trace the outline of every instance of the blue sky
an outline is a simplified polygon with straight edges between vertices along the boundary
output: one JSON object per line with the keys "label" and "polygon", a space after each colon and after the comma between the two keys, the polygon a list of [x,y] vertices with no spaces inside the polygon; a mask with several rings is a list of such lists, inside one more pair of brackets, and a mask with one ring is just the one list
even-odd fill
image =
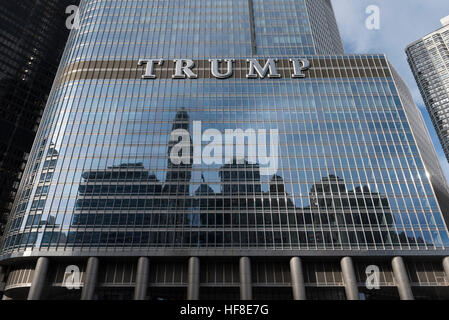
{"label": "blue sky", "polygon": [[[434,143],[447,179],[449,180],[449,164],[445,157],[437,136],[429,117],[407,61],[404,49],[408,44],[441,27],[440,19],[449,15],[449,0],[443,0],[332,0],[345,47],[346,53],[385,53],[389,59],[407,83],[416,103],[421,110]],[[365,27],[365,22],[369,15],[364,12],[369,5],[377,5],[380,10],[380,30],[370,30]]]}

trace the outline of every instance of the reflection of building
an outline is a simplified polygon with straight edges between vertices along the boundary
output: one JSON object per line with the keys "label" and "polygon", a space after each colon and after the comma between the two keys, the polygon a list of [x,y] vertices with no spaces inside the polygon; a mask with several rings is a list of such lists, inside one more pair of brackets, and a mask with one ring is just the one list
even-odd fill
{"label": "reflection of building", "polygon": [[[157,179],[155,175],[151,174],[145,169],[141,163],[135,164],[124,164],[104,170],[84,172],[82,177],[83,181],[80,185],[78,191],[78,197],[75,207],[77,212],[74,216],[73,221],[73,225],[89,225],[93,227],[101,221],[100,225],[118,225],[131,223],[137,221],[149,221],[150,218],[137,217],[136,212],[145,212],[145,210],[152,210],[153,207],[161,205],[162,185]],[[121,210],[131,210],[135,211],[134,216],[128,215],[120,215]],[[91,214],[94,210],[97,214]]]}
{"label": "reflection of building", "polygon": [[[188,216],[185,212],[188,208],[191,202],[185,199],[189,194],[193,156],[193,150],[191,145],[190,148],[190,158],[187,163],[176,164],[172,162],[172,155],[174,146],[186,137],[178,137],[179,141],[169,141],[167,151],[167,155],[168,161],[166,178],[162,193],[164,197],[161,201],[163,202],[167,201],[167,218],[166,225],[177,226],[181,226],[188,222]],[[190,133],[189,115],[184,109],[177,111],[172,124],[172,132],[179,130],[183,130]],[[173,242],[176,244],[180,244],[183,242],[182,237],[183,237],[182,232],[174,232],[173,237],[165,238],[169,242]],[[177,156],[184,156],[183,153]],[[162,212],[161,217],[165,216]],[[191,138],[189,134],[189,141]],[[168,196],[167,200],[164,198]]]}
{"label": "reflection of building", "polygon": [[[424,135],[414,135],[415,122],[409,116],[416,106],[407,101],[400,81],[383,55],[344,55],[329,0],[294,0],[258,1],[209,1],[206,7],[192,1],[165,1],[164,12],[153,12],[147,1],[133,1],[127,19],[117,22],[125,1],[104,0],[107,10],[87,0],[89,15],[67,48],[58,78],[37,141],[40,147],[32,151],[28,168],[20,192],[32,189],[29,199],[17,200],[1,252],[1,264],[8,265],[6,295],[12,298],[57,298],[61,296],[59,274],[65,262],[84,266],[83,292],[72,295],[86,299],[150,298],[261,299],[358,299],[360,291],[370,299],[388,297],[407,299],[449,296],[442,261],[449,268],[449,237],[434,190],[425,172],[440,174],[438,167],[427,167],[423,160],[422,143],[431,148]],[[263,176],[264,157],[242,163],[177,165],[166,157],[176,146],[169,138],[173,129],[185,129],[196,143],[198,138],[192,122],[201,121],[203,130],[279,129],[279,151],[277,171]],[[265,62],[268,57],[278,57],[277,68],[281,78],[251,79],[246,77],[248,56]],[[236,60],[233,77],[219,80],[210,75],[208,58],[229,57]],[[192,56],[199,79],[172,79],[173,59]],[[18,218],[40,211],[42,215],[55,214],[57,225],[36,230],[25,228]],[[382,289],[368,295],[363,285],[367,265],[382,265]],[[136,63],[142,56],[165,57],[164,65],[154,65],[157,79],[142,79],[142,70]],[[51,140],[58,146],[58,161],[53,171],[42,168],[39,152],[47,153]],[[303,57],[311,61],[303,79],[291,78],[291,57]],[[153,17],[140,22],[141,29],[131,31],[126,22],[135,14]],[[67,234],[66,239],[45,245],[40,240],[48,232]],[[104,39],[101,43],[85,41],[85,27],[101,20],[101,24],[88,35]],[[50,186],[44,203],[37,202],[34,210],[35,190],[41,186]],[[191,20],[194,13],[196,23],[186,38],[178,22]],[[42,281],[29,282],[29,270],[40,280],[47,279],[53,290],[40,290]],[[105,32],[103,25],[120,25],[114,33]],[[38,241],[21,243],[36,232]],[[103,52],[113,52],[114,60],[105,60]],[[90,55],[79,58],[80,44]],[[161,194],[147,193],[151,186]],[[123,165],[119,163],[140,163],[144,165]],[[305,283],[299,281],[301,269]],[[139,38],[145,45],[135,44]]]}
{"label": "reflection of building", "polygon": [[[203,182],[197,189],[194,194],[194,199],[192,199],[192,212],[189,216],[189,224],[194,226],[198,226],[203,225],[208,223],[207,218],[202,212],[206,212],[215,208],[218,201],[217,196],[212,188],[204,182],[204,177],[202,177]],[[216,214],[221,218],[217,218],[217,220],[222,221],[222,216],[218,213]]]}
{"label": "reflection of building", "polygon": [[[176,195],[180,196],[184,195],[188,195],[191,177],[191,173],[193,152],[191,149],[190,154],[191,156],[188,164],[183,163],[179,164],[174,164],[171,159],[171,155],[174,145],[181,141],[181,136],[179,141],[169,142],[167,155],[168,159],[168,163],[167,170],[166,179],[163,191],[164,194]],[[189,133],[189,118],[188,113],[184,110],[177,112],[174,120],[173,121],[172,131],[179,130],[184,130]]]}
{"label": "reflection of building", "polygon": [[[391,245],[398,242],[398,235],[394,232],[388,232],[388,227],[394,226],[394,219],[386,197],[371,191],[367,185],[362,187],[358,186],[352,190],[347,190],[344,180],[334,175],[327,176],[329,177],[322,178],[320,182],[313,185],[310,191],[310,213],[314,223],[335,226],[344,226],[348,229],[344,233],[339,233],[332,232],[333,241],[351,243],[353,239],[357,238],[357,227],[361,227],[371,228],[372,225],[383,227],[372,232],[366,230],[363,236],[368,244],[372,245],[382,238],[385,244]],[[345,240],[345,237],[350,238]]]}
{"label": "reflection of building", "polygon": [[267,195],[271,202],[271,207],[274,208],[284,209],[287,208],[293,208],[294,206],[291,195],[286,192],[285,185],[284,181],[282,177],[278,175],[274,175],[270,180],[269,188],[270,190]]}
{"label": "reflection of building", "polygon": [[28,155],[30,151],[45,104],[53,82],[68,33],[65,27],[65,8],[69,5],[79,2],[68,0],[24,0],[20,1],[0,1],[0,41],[2,49],[0,53],[0,237],[2,236],[7,216],[10,212],[12,205]]}
{"label": "reflection of building", "polygon": [[[376,211],[380,212],[389,211],[388,199],[376,193],[371,192],[368,186],[359,187],[358,185],[354,190],[347,190],[343,179],[332,175],[328,177],[324,178],[318,183],[314,184],[310,191],[310,200],[312,208],[322,208],[323,210],[334,209],[350,209],[367,210],[384,209]],[[388,223],[393,223],[390,212],[390,219],[388,219]]]}
{"label": "reflection of building", "polygon": [[261,192],[260,175],[259,164],[251,164],[246,161],[239,163],[235,158],[232,163],[226,164],[220,169],[219,175],[221,179],[223,191],[223,195],[236,196],[241,195],[245,196],[248,194],[260,194]]}

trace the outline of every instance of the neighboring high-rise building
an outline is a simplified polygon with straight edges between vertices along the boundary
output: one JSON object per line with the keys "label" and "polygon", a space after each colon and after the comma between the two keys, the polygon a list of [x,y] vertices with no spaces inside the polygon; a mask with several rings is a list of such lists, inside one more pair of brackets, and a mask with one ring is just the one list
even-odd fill
{"label": "neighboring high-rise building", "polygon": [[[162,0],[85,0],[81,2],[81,28],[72,32],[17,195],[2,247],[1,262],[7,275],[5,295],[13,299],[186,299],[429,299],[448,298],[449,238],[435,183],[430,177],[442,175],[424,125],[405,85],[383,55],[345,55],[329,0]],[[373,266],[379,267],[379,290],[368,290],[365,286],[367,272],[374,272]],[[82,290],[69,290],[79,278]],[[239,131],[247,136],[239,140]]]}
{"label": "neighboring high-rise building", "polygon": [[431,33],[409,45],[406,49],[408,60],[433,124],[435,128],[447,159],[449,160],[449,16],[441,20],[443,27]]}
{"label": "neighboring high-rise building", "polygon": [[20,1],[1,1],[0,6],[0,41],[1,45],[0,54],[0,236],[2,235],[20,180],[27,159],[55,76],[68,34],[68,29],[64,28],[66,16],[65,9],[70,4],[78,2],[78,0],[22,0]]}

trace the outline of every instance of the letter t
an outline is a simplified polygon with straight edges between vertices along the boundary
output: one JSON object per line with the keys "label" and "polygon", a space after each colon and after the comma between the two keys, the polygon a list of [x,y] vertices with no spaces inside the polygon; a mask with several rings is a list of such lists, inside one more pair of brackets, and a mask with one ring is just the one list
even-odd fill
{"label": "letter t", "polygon": [[146,70],[144,75],[142,75],[142,78],[145,79],[155,79],[156,77],[156,75],[154,73],[154,66],[156,62],[159,66],[162,66],[164,61],[165,60],[159,59],[140,59],[138,63],[138,66],[141,66],[146,64]]}

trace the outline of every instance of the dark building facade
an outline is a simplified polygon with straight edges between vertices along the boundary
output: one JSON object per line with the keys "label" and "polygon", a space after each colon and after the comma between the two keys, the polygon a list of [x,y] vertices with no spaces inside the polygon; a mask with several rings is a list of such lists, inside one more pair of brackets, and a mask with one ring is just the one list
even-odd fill
{"label": "dark building facade", "polygon": [[[384,55],[345,55],[329,0],[204,0],[138,0],[134,1],[86,0],[81,2],[81,28],[72,32],[25,171],[2,244],[1,259],[5,281],[5,299],[352,299],[436,299],[449,297],[448,232],[432,175],[442,175],[441,168],[424,159],[423,149],[430,141],[414,117],[416,106],[407,100],[407,90]],[[368,270],[378,270],[375,290],[366,285]],[[73,288],[75,273],[79,289]]]}
{"label": "dark building facade", "polygon": [[41,1],[31,0],[21,1],[3,1],[0,5],[0,41],[1,45],[0,56],[0,236],[2,235],[21,177],[22,172],[31,149],[59,63],[69,31],[65,26],[66,14],[66,7],[71,4],[77,4],[77,0],[71,1],[47,0]]}

